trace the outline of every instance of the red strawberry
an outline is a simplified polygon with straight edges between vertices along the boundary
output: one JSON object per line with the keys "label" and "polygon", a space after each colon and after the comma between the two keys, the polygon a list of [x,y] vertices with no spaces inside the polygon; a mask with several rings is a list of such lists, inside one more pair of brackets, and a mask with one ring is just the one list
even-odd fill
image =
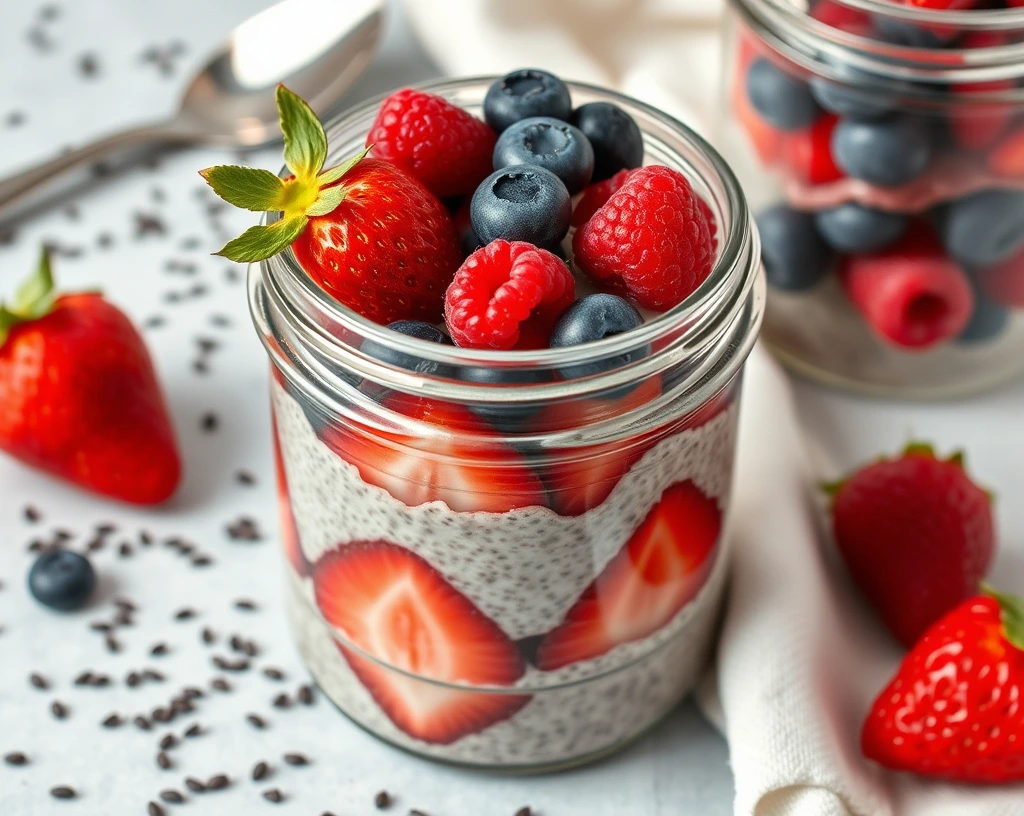
{"label": "red strawberry", "polygon": [[992,149],[986,160],[988,169],[993,173],[999,176],[1017,179],[1024,178],[1024,127],[1018,127],[1012,131]]}
{"label": "red strawberry", "polygon": [[438,96],[412,89],[405,89],[394,93],[385,99],[367,136],[366,145],[372,148],[372,155],[395,164],[420,181],[439,198],[472,193],[483,179],[492,172],[492,153],[498,136],[486,123],[459,107]]}
{"label": "red strawberry", "polygon": [[884,340],[902,348],[928,348],[957,337],[969,321],[974,308],[974,294],[969,278],[962,268],[946,254],[927,224],[917,223],[897,243],[877,253],[847,256],[843,261],[840,274],[847,294],[873,330]]}
{"label": "red strawberry", "polygon": [[912,645],[932,623],[975,592],[992,559],[995,545],[991,498],[968,477],[959,454],[947,460],[938,459],[929,445],[913,444],[896,459],[884,459],[864,467],[843,482],[828,489],[833,493],[832,518],[836,543],[852,577],[892,633],[905,645]]}
{"label": "red strawberry", "polygon": [[282,544],[286,557],[298,574],[304,576],[308,574],[308,565],[300,546],[297,526],[291,502],[278,431],[275,413],[272,409],[271,415],[275,470],[279,513],[281,526]]}
{"label": "red strawberry", "polygon": [[155,371],[143,339],[125,315],[97,293],[57,295],[54,291],[48,254],[44,251],[37,273],[22,286],[12,305],[0,306],[0,448],[25,463],[100,494],[135,504],[148,505],[163,502],[173,494],[180,480],[181,465],[173,428]]}
{"label": "red strawberry", "polygon": [[575,282],[566,264],[553,254],[525,242],[511,242],[499,239],[476,251],[460,267],[445,295],[445,321],[453,341],[461,347],[492,349],[528,349],[547,348],[551,330],[560,315],[575,300]]}
{"label": "red strawberry", "polygon": [[889,768],[948,780],[978,784],[1001,784],[1024,781],[1024,704],[1021,699],[1024,686],[1024,603],[1018,598],[989,590],[988,594],[967,599],[928,630],[903,661],[895,677],[876,700],[862,730],[862,754]]}
{"label": "red strawberry", "polygon": [[405,548],[380,540],[350,543],[322,557],[314,567],[314,584],[317,604],[328,623],[343,634],[345,643],[338,641],[338,647],[367,690],[394,724],[412,737],[433,744],[449,744],[510,717],[529,702],[531,696],[456,689],[513,685],[524,673],[524,663],[514,643],[467,598],[456,590],[426,561]]}
{"label": "red strawberry", "polygon": [[996,266],[989,268],[977,273],[977,279],[982,290],[993,299],[1002,304],[1024,310],[1024,249]]}
{"label": "red strawberry", "polygon": [[842,3],[831,0],[819,0],[814,5],[810,13],[811,17],[828,26],[844,30],[849,30],[855,27],[868,27],[871,23],[871,16],[866,12],[846,6]]}
{"label": "red strawberry", "polygon": [[[411,508],[433,501],[442,501],[454,512],[486,512],[501,513],[520,507],[546,505],[544,488],[523,456],[510,446],[500,442],[469,441],[472,437],[495,433],[485,422],[461,405],[418,398],[396,393],[383,402],[383,407],[415,422],[429,424],[429,429],[421,431],[411,428],[405,433],[345,427],[341,425],[327,426],[319,432],[324,442],[358,470],[363,481],[381,488]],[[466,441],[458,446],[451,435],[454,430]]]}
{"label": "red strawberry", "polygon": [[217,253],[239,262],[256,262],[276,255],[290,246],[303,270],[330,296],[369,319],[385,324],[402,319],[440,321],[444,292],[461,259],[455,227],[445,207],[421,183],[390,163],[358,156],[330,170],[322,170],[328,147],[322,126],[304,101],[280,85],[277,96],[285,139],[285,160],[294,175],[283,180],[264,170],[242,167],[215,167],[201,172],[211,186],[227,202],[246,209],[282,213],[282,217],[267,226],[255,226]]}
{"label": "red strawberry", "polygon": [[842,179],[845,175],[834,161],[831,144],[832,134],[839,121],[838,117],[832,114],[825,114],[806,130],[783,134],[782,155],[784,164],[797,180],[813,185],[824,184]]}
{"label": "red strawberry", "polygon": [[[951,107],[952,112],[949,118],[950,131],[959,145],[968,150],[979,150],[990,146],[1006,131],[1014,115],[1014,106],[1005,104],[987,104],[983,106],[958,103],[954,101]],[[964,97],[967,103],[971,95],[1011,90],[1016,86],[1013,80],[1000,80],[987,82],[954,84],[949,88],[953,94]],[[1003,33],[984,31],[966,32],[958,46],[962,49],[977,49],[1003,46],[1009,43],[1008,38]]]}
{"label": "red strawberry", "polygon": [[610,178],[592,184],[583,191],[576,205],[571,218],[571,226],[577,228],[583,225],[593,216],[624,183],[632,171],[628,169],[622,169]]}
{"label": "red strawberry", "polygon": [[721,529],[721,513],[715,501],[707,497],[690,480],[670,486],[627,543],[577,601],[561,624],[545,636],[537,651],[536,665],[543,670],[554,670],[576,662],[596,658],[622,644],[646,638],[667,624],[700,590],[710,573],[714,560],[712,556]]}
{"label": "red strawberry", "polygon": [[575,264],[598,286],[618,290],[624,288],[630,297],[643,307],[660,311],[671,309],[687,298],[711,274],[715,253],[709,227],[689,182],[679,171],[663,166],[650,166],[634,170],[620,188],[573,237]]}

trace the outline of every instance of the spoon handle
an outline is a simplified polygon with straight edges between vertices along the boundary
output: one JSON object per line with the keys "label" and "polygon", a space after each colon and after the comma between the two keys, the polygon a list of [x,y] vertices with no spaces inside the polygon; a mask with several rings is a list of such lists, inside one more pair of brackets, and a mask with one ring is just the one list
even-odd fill
{"label": "spoon handle", "polygon": [[170,122],[160,122],[120,131],[73,150],[0,179],[0,222],[7,220],[31,207],[39,202],[39,194],[53,193],[55,182],[70,175],[75,171],[89,170],[95,178],[102,174],[100,161],[116,154],[161,144],[190,142],[194,139],[184,131],[172,127]]}

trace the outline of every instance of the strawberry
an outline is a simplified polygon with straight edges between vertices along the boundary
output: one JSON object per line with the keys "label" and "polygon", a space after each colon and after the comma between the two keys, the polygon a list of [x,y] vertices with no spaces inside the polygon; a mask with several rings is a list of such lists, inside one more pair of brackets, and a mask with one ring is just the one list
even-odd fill
{"label": "strawberry", "polygon": [[285,161],[293,176],[282,179],[265,170],[221,165],[201,172],[216,194],[232,204],[253,211],[281,212],[281,217],[269,224],[252,227],[216,253],[245,264],[265,260],[291,247],[300,266],[318,286],[343,305],[378,323],[386,324],[403,319],[439,322],[444,292],[461,260],[456,230],[447,209],[420,182],[389,162],[364,158],[366,151],[331,169],[322,170],[328,152],[324,128],[306,103],[283,86],[278,87],[277,98],[285,144]]}
{"label": "strawberry", "polygon": [[1019,309],[1024,309],[1024,249],[999,264],[976,273],[980,287],[987,295],[999,303]]}
{"label": "strawberry", "polygon": [[979,784],[1003,784],[1024,781],[1024,705],[1021,700],[1024,683],[1024,601],[989,589],[986,594],[967,599],[932,626],[906,656],[892,681],[877,698],[864,724],[861,742],[863,755],[891,769],[960,782]]}
{"label": "strawberry", "polygon": [[974,293],[967,273],[945,252],[929,225],[917,221],[900,240],[881,251],[869,254],[849,255],[844,258],[840,272],[842,282],[850,299],[877,335],[895,346],[912,349],[926,349],[957,337],[969,321],[974,309]]}
{"label": "strawberry", "polygon": [[637,168],[611,197],[573,236],[574,263],[599,287],[618,292],[624,290],[633,301],[648,309],[665,311],[678,305],[697,289],[709,275],[714,263],[715,251],[708,224],[689,181],[678,171],[661,165]]}
{"label": "strawberry", "polygon": [[289,562],[300,576],[308,575],[308,565],[300,546],[297,526],[291,502],[278,431],[275,413],[272,408],[271,415],[275,470],[277,487],[278,507],[281,523],[282,545],[286,556]]}
{"label": "strawberry", "polygon": [[1017,127],[1009,133],[991,150],[986,159],[987,168],[995,175],[1015,179],[1024,178],[1024,127]]}
{"label": "strawberry", "polygon": [[714,560],[712,556],[721,528],[721,513],[716,502],[708,497],[690,480],[671,485],[621,550],[609,563],[568,612],[563,622],[544,637],[537,650],[536,663],[541,670],[555,670],[573,663],[598,657],[622,644],[646,638],[667,624],[701,589],[710,573]]}
{"label": "strawberry", "polygon": [[413,89],[405,89],[393,93],[385,99],[368,133],[366,144],[373,156],[391,162],[422,182],[432,193],[441,198],[472,193],[483,179],[492,172],[492,157],[497,135],[486,123],[459,107],[438,96]]}
{"label": "strawberry", "polygon": [[578,228],[587,222],[608,200],[623,184],[633,171],[624,168],[608,179],[594,183],[584,189],[573,211],[570,223],[572,227]]}
{"label": "strawberry", "polygon": [[832,149],[832,134],[840,119],[832,114],[825,114],[807,129],[783,135],[781,154],[784,164],[797,180],[812,185],[824,184],[842,179],[845,174],[834,161]]}
{"label": "strawberry", "polygon": [[[484,438],[495,433],[485,422],[462,405],[414,397],[396,392],[381,402],[384,409],[403,415],[405,423],[410,420],[430,427],[401,432],[353,428],[337,425],[326,426],[320,433],[325,444],[358,469],[363,481],[381,488],[410,507],[441,500],[454,512],[484,512],[501,513],[520,507],[546,505],[543,486],[521,454],[505,443]],[[461,444],[456,444],[452,434],[457,431]]]}
{"label": "strawberry", "polygon": [[313,576],[316,601],[326,621],[342,634],[336,645],[368,692],[396,726],[414,738],[433,744],[449,744],[512,716],[531,700],[530,696],[489,691],[472,691],[473,687],[511,687],[524,673],[524,663],[514,643],[466,597],[453,588],[430,564],[407,549],[385,541],[352,542],[323,556],[315,566]]}
{"label": "strawberry", "polygon": [[162,503],[174,493],[180,480],[181,466],[174,432],[151,358],[139,333],[123,313],[97,293],[55,294],[48,253],[44,250],[37,272],[23,284],[12,305],[0,306],[0,448],[27,464],[67,480],[90,491],[134,504],[146,505]]}
{"label": "strawberry", "polygon": [[932,623],[975,592],[992,559],[995,545],[990,495],[973,483],[964,467],[962,454],[940,460],[929,445],[911,444],[898,458],[881,460],[864,467],[844,481],[826,488],[832,495],[832,523],[837,546],[851,576],[891,632],[905,645],[912,645]]}
{"label": "strawberry", "polygon": [[[966,150],[981,150],[993,144],[1006,131],[1012,120],[1015,109],[1013,105],[1001,104],[971,105],[953,101],[949,121],[950,132],[957,143]],[[952,84],[949,89],[955,96],[963,97],[965,102],[970,102],[969,96],[1011,90],[1016,86],[1013,80],[996,80],[985,82]],[[970,31],[963,35],[958,47],[962,49],[975,49],[997,47],[1009,44],[1009,40],[1004,33],[985,31]]]}

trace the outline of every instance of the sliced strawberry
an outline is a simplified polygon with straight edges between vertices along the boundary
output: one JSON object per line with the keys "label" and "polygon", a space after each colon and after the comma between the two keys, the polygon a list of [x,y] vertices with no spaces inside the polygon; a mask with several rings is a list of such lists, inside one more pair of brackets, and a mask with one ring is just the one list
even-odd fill
{"label": "sliced strawberry", "polygon": [[426,561],[404,548],[382,540],[351,543],[320,558],[314,569],[314,586],[318,606],[327,622],[343,634],[347,643],[338,647],[371,696],[397,727],[417,739],[434,744],[449,744],[510,717],[532,699],[528,695],[462,690],[438,684],[492,687],[513,685],[524,673],[524,663],[514,643],[466,597],[453,588]]}
{"label": "sliced strawberry", "polygon": [[363,481],[381,488],[411,508],[433,501],[442,501],[454,512],[485,512],[502,513],[520,507],[546,505],[544,487],[523,456],[512,447],[501,442],[472,443],[472,436],[496,433],[486,422],[459,404],[417,398],[397,393],[384,400],[383,406],[410,419],[435,426],[431,433],[404,433],[330,425],[321,430],[321,439],[344,459],[357,468]]}
{"label": "sliced strawberry", "polygon": [[301,549],[295,517],[291,502],[278,431],[275,413],[272,409],[271,415],[275,468],[277,487],[278,505],[281,527],[282,544],[286,557],[300,576],[308,575],[308,565]]}
{"label": "sliced strawberry", "polygon": [[997,175],[1017,179],[1024,178],[1024,127],[1018,127],[1010,133],[992,149],[987,158],[988,169]]}
{"label": "sliced strawberry", "polygon": [[576,662],[595,658],[622,644],[646,638],[664,626],[696,595],[707,579],[714,561],[712,554],[721,529],[721,514],[716,502],[708,497],[689,480],[670,486],[624,547],[585,591],[561,624],[546,636],[537,651],[537,666],[544,670],[554,670]]}
{"label": "sliced strawberry", "polygon": [[814,185],[823,184],[842,179],[845,174],[835,163],[831,148],[832,133],[839,121],[838,117],[832,114],[827,114],[819,118],[809,129],[784,135],[782,150],[784,163],[796,178],[802,182]]}

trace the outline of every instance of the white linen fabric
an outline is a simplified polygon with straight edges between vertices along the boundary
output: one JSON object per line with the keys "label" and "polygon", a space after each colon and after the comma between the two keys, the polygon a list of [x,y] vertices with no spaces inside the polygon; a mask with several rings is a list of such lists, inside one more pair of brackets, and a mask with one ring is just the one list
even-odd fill
{"label": "white linen fabric", "polygon": [[[860,757],[859,728],[873,698],[897,665],[901,652],[874,621],[823,544],[815,476],[836,471],[801,435],[788,380],[762,349],[756,349],[747,368],[732,530],[733,558],[731,585],[717,657],[698,693],[698,702],[727,738],[736,782],[735,814],[747,816],[1024,816],[1024,786],[987,790],[920,780],[886,772]],[[606,85],[665,109],[706,135],[713,134],[719,104],[721,0],[406,0],[406,11],[430,54],[449,75],[500,74],[521,66],[542,67],[567,78]]]}

